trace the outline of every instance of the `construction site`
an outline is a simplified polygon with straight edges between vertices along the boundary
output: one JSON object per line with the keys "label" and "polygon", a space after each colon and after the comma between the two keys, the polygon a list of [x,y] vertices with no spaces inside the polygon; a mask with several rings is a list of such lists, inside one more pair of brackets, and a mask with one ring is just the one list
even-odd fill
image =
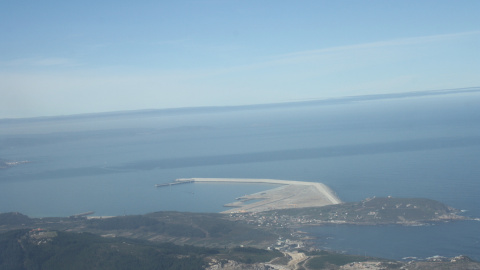
{"label": "construction site", "polygon": [[156,185],[157,187],[168,186],[173,184],[194,183],[234,183],[269,184],[280,185],[280,186],[260,192],[236,198],[236,201],[223,205],[232,209],[221,212],[226,214],[233,213],[260,212],[278,209],[300,208],[309,207],[316,207],[341,203],[342,202],[331,189],[322,183],[298,181],[270,179],[253,179],[231,178],[180,178],[171,183],[167,184]]}

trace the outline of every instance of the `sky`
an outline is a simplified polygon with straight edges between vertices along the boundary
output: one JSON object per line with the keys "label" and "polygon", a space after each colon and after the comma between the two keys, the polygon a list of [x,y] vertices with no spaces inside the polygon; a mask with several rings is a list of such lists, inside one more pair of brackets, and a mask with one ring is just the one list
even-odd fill
{"label": "sky", "polygon": [[251,0],[233,1],[122,1],[36,1],[0,0],[0,118],[16,118],[130,110],[209,106],[226,106],[285,102],[361,95],[395,93],[480,86],[480,1],[407,0],[397,1],[374,0],[314,1]]}

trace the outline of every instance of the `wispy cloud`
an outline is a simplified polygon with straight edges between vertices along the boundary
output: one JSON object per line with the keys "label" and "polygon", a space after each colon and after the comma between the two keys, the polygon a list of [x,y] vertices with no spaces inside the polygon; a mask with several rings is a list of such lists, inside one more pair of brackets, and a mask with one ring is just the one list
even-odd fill
{"label": "wispy cloud", "polygon": [[[3,115],[23,115],[46,115],[78,113],[89,111],[109,111],[130,109],[249,104],[348,96],[354,95],[465,87],[479,85],[477,58],[471,41],[480,38],[480,31],[406,38],[295,52],[262,57],[257,60],[246,59],[245,64],[219,65],[212,64],[207,67],[167,69],[131,66],[95,66],[84,64],[81,68],[69,69],[63,67],[78,66],[78,60],[59,57],[40,57],[16,59],[0,62],[0,81],[3,89],[8,89],[0,101],[0,106],[4,111]],[[53,105],[51,97],[58,100]],[[465,67],[470,63],[470,67],[461,69],[456,67]]]}
{"label": "wispy cloud", "polygon": [[[457,33],[404,38],[357,44],[302,51],[275,55],[267,57],[260,61],[242,65],[226,67],[212,71],[208,74],[216,76],[227,73],[231,73],[260,70],[263,69],[277,69],[294,65],[302,66],[307,63],[315,63],[315,67],[311,70],[307,70],[302,74],[312,73],[325,72],[330,73],[354,68],[358,68],[375,63],[387,63],[395,60],[408,58],[420,45],[445,43],[465,38],[480,37],[480,31],[470,31]],[[408,48],[405,52],[401,50]]]}
{"label": "wispy cloud", "polygon": [[374,49],[378,48],[400,46],[404,46],[437,42],[441,42],[451,40],[453,40],[465,37],[478,36],[480,35],[480,31],[469,31],[471,32],[466,32],[447,34],[437,35],[433,35],[417,37],[412,37],[397,39],[382,41],[358,44],[325,48],[315,50],[311,50],[296,52],[285,54],[275,56],[274,58],[279,59],[288,59],[295,58],[310,57],[313,55],[318,55],[332,53],[345,52],[366,49]]}

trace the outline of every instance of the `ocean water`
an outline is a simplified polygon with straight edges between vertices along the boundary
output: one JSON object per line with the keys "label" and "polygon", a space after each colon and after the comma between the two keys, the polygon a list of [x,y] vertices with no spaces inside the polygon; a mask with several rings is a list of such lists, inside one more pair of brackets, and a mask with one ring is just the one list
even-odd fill
{"label": "ocean water", "polygon": [[[269,178],[326,183],[343,201],[358,201],[372,196],[423,197],[438,200],[458,209],[466,210],[465,214],[472,217],[480,217],[480,96],[475,92],[433,96],[324,103],[301,103],[272,107],[189,109],[36,119],[0,120],[0,158],[11,160],[28,160],[32,162],[0,171],[0,212],[18,211],[33,217],[52,216],[66,216],[89,211],[99,215],[139,214],[157,211],[221,212],[225,204],[240,196],[269,189],[271,185],[225,184],[195,183],[155,189],[154,184],[169,182],[177,178],[200,177],[249,178]],[[384,226],[333,226],[304,228],[318,237],[318,246],[350,253],[399,259],[408,256],[423,258],[435,255],[452,256],[464,254],[480,261],[480,221],[460,221],[420,227]]]}

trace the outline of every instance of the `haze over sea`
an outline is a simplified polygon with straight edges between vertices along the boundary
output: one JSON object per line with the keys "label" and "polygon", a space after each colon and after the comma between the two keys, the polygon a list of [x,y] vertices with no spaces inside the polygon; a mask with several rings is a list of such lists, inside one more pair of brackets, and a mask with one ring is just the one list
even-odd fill
{"label": "haze over sea", "polygon": [[[31,162],[0,170],[0,212],[18,211],[32,217],[65,216],[91,211],[98,215],[140,214],[168,210],[202,212],[221,212],[223,204],[234,201],[237,196],[272,188],[268,185],[194,183],[166,188],[154,188],[154,184],[169,182],[177,178],[200,177],[251,178],[268,178],[326,183],[343,201],[359,201],[371,196],[420,197],[438,200],[457,209],[467,210],[467,216],[480,218],[480,88],[395,95],[366,96],[328,100],[252,106],[172,109],[24,119],[0,119],[0,159]],[[305,228],[319,237],[318,246],[358,254],[399,259],[406,256],[427,257],[435,255],[452,256],[464,254],[480,261],[480,221],[459,221],[422,227],[380,226],[334,226]]]}

